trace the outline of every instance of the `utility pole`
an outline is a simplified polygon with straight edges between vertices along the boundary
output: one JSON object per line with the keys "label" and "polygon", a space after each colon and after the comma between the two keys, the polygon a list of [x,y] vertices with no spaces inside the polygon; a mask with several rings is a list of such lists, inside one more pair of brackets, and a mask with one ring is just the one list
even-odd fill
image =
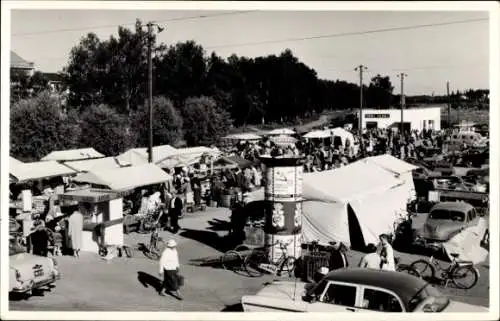
{"label": "utility pole", "polygon": [[148,144],[148,162],[153,164],[153,105],[152,100],[153,96],[152,63],[152,56],[153,34],[153,27],[156,26],[159,34],[161,32],[165,29],[152,22],[147,22],[147,45],[148,67],[148,91],[147,95],[148,109],[149,122],[148,137],[149,135]]}
{"label": "utility pole", "polygon": [[367,70],[367,67],[363,65],[359,65],[359,66],[355,68],[355,71],[359,71],[360,87],[360,98],[359,117],[358,132],[360,140],[360,145],[361,151],[364,155],[364,149],[362,135],[362,128],[363,122],[362,124],[363,108],[363,71]]}
{"label": "utility pole", "polygon": [[403,117],[405,104],[404,89],[404,78],[409,75],[402,73],[401,73],[397,76],[400,78],[401,82],[401,126],[401,136],[404,132],[404,121]]}
{"label": "utility pole", "polygon": [[448,115],[447,119],[448,123],[448,129],[450,129],[452,128],[451,123],[451,107],[450,94],[449,81],[446,82],[447,98]]}

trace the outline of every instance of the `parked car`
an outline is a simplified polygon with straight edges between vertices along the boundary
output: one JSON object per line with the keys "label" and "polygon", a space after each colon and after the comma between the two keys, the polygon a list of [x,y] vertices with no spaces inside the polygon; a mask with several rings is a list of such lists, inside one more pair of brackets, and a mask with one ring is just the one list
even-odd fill
{"label": "parked car", "polygon": [[54,258],[44,257],[30,254],[21,246],[15,242],[9,242],[9,292],[26,294],[30,294],[34,290],[53,285],[60,277],[61,275],[58,269],[58,264]]}
{"label": "parked car", "polygon": [[282,281],[269,283],[255,295],[242,297],[242,304],[244,312],[488,312],[487,308],[451,300],[427,282],[421,279],[402,272],[355,268],[348,268],[332,271],[316,284],[290,281]]}
{"label": "parked car", "polygon": [[431,177],[428,179],[432,180],[435,189],[460,190],[458,191],[472,191],[475,185],[465,182],[462,178],[452,175],[448,175],[450,176],[445,176]]}
{"label": "parked car", "polygon": [[420,236],[429,241],[440,242],[445,242],[468,227],[476,226],[479,220],[479,216],[473,206],[464,202],[440,202],[432,207],[428,216],[425,222]]}

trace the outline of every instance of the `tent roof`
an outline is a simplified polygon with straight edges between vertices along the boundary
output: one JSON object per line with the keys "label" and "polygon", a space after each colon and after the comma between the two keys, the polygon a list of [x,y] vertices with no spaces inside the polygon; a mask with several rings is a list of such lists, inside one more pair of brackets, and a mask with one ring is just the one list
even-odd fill
{"label": "tent roof", "polygon": [[143,165],[119,168],[110,170],[104,170],[94,171],[77,175],[74,179],[74,181],[87,183],[105,186],[116,191],[129,190],[138,187],[162,183],[168,180],[169,176],[160,168],[154,164],[147,163]]}
{"label": "tent roof", "polygon": [[[120,162],[131,164],[133,166],[147,164],[149,159],[148,148],[134,148],[130,149],[116,157]],[[153,147],[153,162],[157,163],[158,162],[168,157],[177,153],[177,149],[169,145],[162,145]]]}
{"label": "tent roof", "polygon": [[43,161],[48,161],[52,160],[57,161],[64,161],[79,160],[88,159],[101,158],[106,156],[98,152],[92,148],[80,148],[82,149],[77,149],[58,151],[54,151],[50,153],[41,159]]}
{"label": "tent roof", "polygon": [[15,178],[17,182],[21,182],[38,179],[48,178],[75,174],[76,172],[68,167],[59,163],[55,161],[44,161],[28,163],[22,163],[18,161],[14,162],[12,157],[9,165],[10,169],[10,175]]}
{"label": "tent roof", "polygon": [[74,161],[68,161],[63,164],[79,172],[83,172],[96,171],[107,169],[115,169],[121,167],[115,157],[105,157],[107,158],[90,159],[86,160]]}
{"label": "tent roof", "polygon": [[261,138],[262,137],[258,135],[253,133],[242,133],[238,134],[234,134],[225,136],[226,139],[239,140],[260,140]]}
{"label": "tent roof", "polygon": [[403,183],[386,170],[374,164],[361,162],[359,161],[337,169],[327,171],[303,174],[303,197],[307,200],[315,200],[347,203],[352,200],[359,199],[368,194],[374,193],[378,191],[390,189]]}
{"label": "tent roof", "polygon": [[326,138],[331,137],[331,135],[329,131],[325,130],[316,130],[309,132],[302,137],[306,138],[310,138],[312,139],[317,138]]}
{"label": "tent roof", "polygon": [[13,51],[10,51],[10,67],[12,68],[25,69],[33,69],[34,65],[34,63],[26,60]]}
{"label": "tent roof", "polygon": [[26,163],[22,162],[11,156],[10,157],[10,166],[12,166],[10,167],[24,164]]}
{"label": "tent roof", "polygon": [[267,133],[269,135],[294,135],[295,133],[295,131],[291,129],[285,128],[280,128],[278,129],[274,129]]}
{"label": "tent roof", "polygon": [[234,155],[225,157],[224,158],[237,165],[238,167],[243,168],[249,167],[253,164],[252,162],[237,155]]}
{"label": "tent roof", "polygon": [[176,149],[175,153],[164,158],[156,162],[157,165],[162,168],[171,168],[186,165],[190,165],[194,163],[198,162],[200,157],[205,154],[208,154],[212,156],[217,156],[222,153],[216,148],[212,148],[201,146],[198,147],[193,147]]}
{"label": "tent roof", "polygon": [[370,162],[386,170],[399,175],[407,172],[411,172],[413,170],[419,168],[416,166],[401,160],[391,155],[384,154],[380,155],[366,158],[360,161]]}

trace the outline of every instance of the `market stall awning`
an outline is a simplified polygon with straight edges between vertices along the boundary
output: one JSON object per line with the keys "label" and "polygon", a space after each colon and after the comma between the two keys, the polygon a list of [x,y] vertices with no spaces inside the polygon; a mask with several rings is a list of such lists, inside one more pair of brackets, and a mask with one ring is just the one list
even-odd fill
{"label": "market stall awning", "polygon": [[294,135],[296,132],[294,130],[287,128],[282,128],[278,129],[275,129],[267,133],[267,134],[272,136],[279,135]]}
{"label": "market stall awning", "polygon": [[93,171],[77,175],[73,180],[77,182],[86,183],[103,186],[110,188],[111,190],[120,191],[133,189],[139,187],[163,183],[169,179],[169,176],[159,167],[154,164],[147,163],[143,165],[119,168],[117,169]]}
{"label": "market stall awning", "polygon": [[10,175],[14,182],[20,183],[28,181],[33,180],[56,177],[60,176],[64,176],[76,174],[74,170],[66,166],[55,161],[44,161],[28,163],[16,162],[12,157],[9,165]]}
{"label": "market stall awning", "polygon": [[50,153],[41,159],[43,161],[70,161],[77,160],[92,159],[105,157],[106,156],[98,152],[92,148],[84,148],[80,149],[76,149],[59,151],[54,151]]}
{"label": "market stall awning", "polygon": [[386,170],[394,173],[399,175],[405,173],[410,172],[419,167],[401,160],[391,155],[385,154],[382,155],[375,156],[364,158],[366,159],[360,160],[362,161],[374,164]]}
{"label": "market stall awning", "polygon": [[[124,163],[129,164],[133,166],[143,165],[149,163],[148,148],[133,148],[117,156],[116,158],[120,163]],[[156,163],[164,159],[177,153],[177,149],[169,145],[161,145],[153,147],[153,162]]]}
{"label": "market stall awning", "polygon": [[297,139],[296,139],[293,137],[285,135],[277,135],[279,136],[274,136],[270,138],[270,141],[277,145],[291,145],[296,143]]}
{"label": "market stall awning", "polygon": [[108,169],[114,169],[122,167],[115,157],[108,157],[104,158],[76,161],[68,161],[63,164],[79,172],[83,172],[96,171]]}
{"label": "market stall awning", "polygon": [[171,168],[183,166],[189,166],[199,162],[202,156],[218,157],[221,153],[219,149],[200,146],[200,147],[181,148],[176,150],[175,154],[169,156],[163,159],[156,163],[159,167],[164,168]]}
{"label": "market stall awning", "polygon": [[305,138],[312,139],[322,139],[327,138],[332,136],[330,132],[326,130],[315,130],[308,133],[302,136]]}
{"label": "market stall awning", "polygon": [[234,134],[223,137],[226,139],[235,140],[237,140],[252,141],[261,139],[261,136],[258,135],[253,133],[241,133],[239,134]]}
{"label": "market stall awning", "polygon": [[252,166],[253,164],[252,162],[237,155],[231,155],[233,156],[228,156],[223,158],[226,159],[235,164],[239,167],[242,168],[246,168]]}

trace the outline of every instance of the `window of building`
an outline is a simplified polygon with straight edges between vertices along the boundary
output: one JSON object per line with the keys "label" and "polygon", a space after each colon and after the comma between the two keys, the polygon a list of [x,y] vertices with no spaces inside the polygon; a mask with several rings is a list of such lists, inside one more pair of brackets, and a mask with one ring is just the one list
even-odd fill
{"label": "window of building", "polygon": [[428,120],[429,129],[434,129],[434,120]]}
{"label": "window of building", "polygon": [[323,297],[323,302],[332,304],[345,306],[354,307],[356,302],[356,294],[357,288],[356,286],[342,285],[330,283]]}
{"label": "window of building", "polygon": [[373,289],[364,289],[363,294],[363,304],[362,308],[375,311],[386,312],[402,312],[403,310],[399,300],[392,294],[381,290]]}

